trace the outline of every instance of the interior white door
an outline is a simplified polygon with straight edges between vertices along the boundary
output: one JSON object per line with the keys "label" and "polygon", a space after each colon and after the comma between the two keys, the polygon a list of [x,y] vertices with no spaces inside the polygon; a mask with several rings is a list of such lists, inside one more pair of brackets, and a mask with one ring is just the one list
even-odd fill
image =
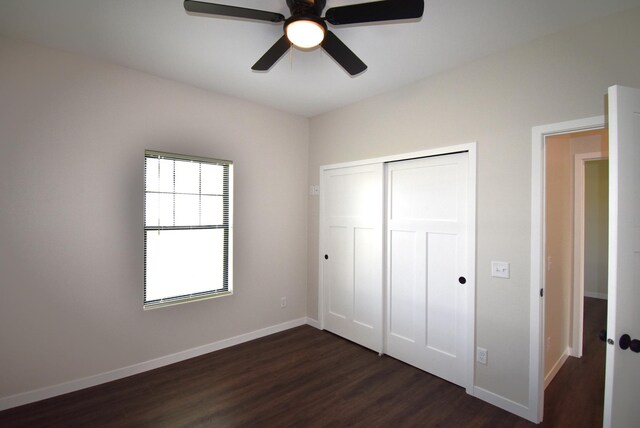
{"label": "interior white door", "polygon": [[469,353],[467,345],[468,299],[471,283],[467,281],[469,268],[468,251],[468,152],[390,163],[387,168],[387,292],[386,352],[390,355],[458,385],[466,386],[466,370]]}
{"label": "interior white door", "polygon": [[368,165],[325,170],[322,177],[321,190],[322,269],[323,309],[323,328],[378,352],[382,352],[383,336],[382,325],[383,255],[382,248],[383,236],[382,221],[384,216],[383,199],[383,164]]}
{"label": "interior white door", "polygon": [[[640,340],[640,169],[640,90],[616,86],[609,88],[609,147],[610,152],[609,217],[609,276],[607,336],[614,341],[607,346],[606,362],[604,427],[627,427],[638,426],[638,408],[640,393],[640,354],[621,347],[620,338],[627,333],[630,339]],[[640,341],[631,347],[640,346]]]}

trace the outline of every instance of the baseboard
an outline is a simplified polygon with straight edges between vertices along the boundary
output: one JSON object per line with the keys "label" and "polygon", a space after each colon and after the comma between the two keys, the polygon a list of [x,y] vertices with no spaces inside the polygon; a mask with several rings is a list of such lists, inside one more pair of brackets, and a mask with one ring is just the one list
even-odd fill
{"label": "baseboard", "polygon": [[584,296],[587,297],[599,299],[606,300],[608,299],[608,295],[607,293],[603,293],[587,291],[585,289],[584,294]]}
{"label": "baseboard", "polygon": [[307,317],[306,319],[307,321],[306,323],[311,326],[317,329],[321,329],[321,326],[319,321],[315,319]]}
{"label": "baseboard", "polygon": [[548,374],[545,375],[544,382],[544,388],[546,389],[562,367],[568,358],[571,352],[571,348],[566,348],[563,353],[556,362],[551,369]]}
{"label": "baseboard", "polygon": [[64,394],[94,386],[158,368],[246,342],[306,324],[310,324],[308,318],[304,317],[258,330],[183,351],[136,364],[91,376],[6,397],[0,399],[0,411]]}
{"label": "baseboard", "polygon": [[477,398],[511,413],[533,422],[537,424],[537,421],[533,421],[530,417],[530,412],[529,408],[519,403],[513,401],[489,391],[474,385],[473,391],[474,391],[473,395]]}

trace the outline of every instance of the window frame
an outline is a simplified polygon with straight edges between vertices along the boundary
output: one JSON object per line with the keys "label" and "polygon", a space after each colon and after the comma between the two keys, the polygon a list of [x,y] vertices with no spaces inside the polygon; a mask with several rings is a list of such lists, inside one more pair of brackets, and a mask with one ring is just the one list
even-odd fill
{"label": "window frame", "polygon": [[[233,289],[233,162],[228,160],[179,154],[146,149],[144,154],[143,209],[144,262],[143,267],[144,274],[143,293],[143,309],[147,310],[232,295]],[[147,301],[147,235],[149,231],[194,230],[220,229],[224,230],[222,262],[223,276],[223,287],[221,292],[214,289],[201,292],[181,295]],[[179,226],[147,225],[147,195],[154,192],[147,192],[147,158],[152,158],[179,161],[196,162],[200,164],[211,164],[223,166],[223,172],[223,224],[206,226],[197,225],[189,226]],[[174,172],[174,189],[172,193],[174,197],[182,193],[175,191],[175,169]]]}

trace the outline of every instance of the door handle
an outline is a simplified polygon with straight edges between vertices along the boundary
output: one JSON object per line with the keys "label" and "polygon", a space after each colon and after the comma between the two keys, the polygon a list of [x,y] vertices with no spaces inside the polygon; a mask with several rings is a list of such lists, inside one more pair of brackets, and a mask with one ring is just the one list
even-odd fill
{"label": "door handle", "polygon": [[601,341],[605,342],[610,345],[614,345],[615,343],[613,339],[607,339],[607,331],[605,330],[601,330],[599,333],[599,337]]}
{"label": "door handle", "polygon": [[620,348],[624,350],[630,349],[634,352],[636,353],[640,353],[640,340],[636,339],[631,339],[631,338],[628,334],[624,334],[620,337],[619,344]]}
{"label": "door handle", "polygon": [[606,330],[601,330],[599,333],[599,339],[604,342],[606,342],[607,341],[606,332],[607,334]]}

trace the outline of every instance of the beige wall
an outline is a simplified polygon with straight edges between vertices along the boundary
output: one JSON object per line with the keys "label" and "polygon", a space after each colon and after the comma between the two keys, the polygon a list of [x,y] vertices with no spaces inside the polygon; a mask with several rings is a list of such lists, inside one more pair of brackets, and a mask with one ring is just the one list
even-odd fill
{"label": "beige wall", "polygon": [[[306,316],[306,274],[308,120],[115,66],[90,61],[80,57],[0,38],[0,398],[128,366]],[[234,160],[235,173],[235,295],[143,312],[143,166],[144,148]],[[287,307],[280,310],[280,296],[287,296]]]}
{"label": "beige wall", "polygon": [[[321,165],[413,151],[474,141],[478,142],[477,263],[476,344],[489,350],[489,365],[476,365],[475,385],[526,406],[529,398],[529,348],[531,132],[533,126],[600,115],[604,114],[605,95],[610,84],[640,87],[640,25],[640,9],[632,11],[547,37],[512,50],[497,54],[437,76],[312,119],[309,164],[309,184],[319,184],[318,172]],[[316,319],[318,311],[318,197],[309,197],[309,245],[308,314]],[[511,278],[507,280],[491,278],[490,260],[511,261]]]}
{"label": "beige wall", "polygon": [[584,284],[585,294],[597,297],[606,297],[608,292],[608,171],[608,160],[586,161],[585,168],[585,249]]}
{"label": "beige wall", "polygon": [[573,164],[571,149],[571,140],[569,135],[546,138],[546,161],[545,216],[546,220],[545,227],[546,234],[545,241],[546,270],[545,275],[545,370],[545,380],[570,345],[570,333],[572,309],[573,271]]}

